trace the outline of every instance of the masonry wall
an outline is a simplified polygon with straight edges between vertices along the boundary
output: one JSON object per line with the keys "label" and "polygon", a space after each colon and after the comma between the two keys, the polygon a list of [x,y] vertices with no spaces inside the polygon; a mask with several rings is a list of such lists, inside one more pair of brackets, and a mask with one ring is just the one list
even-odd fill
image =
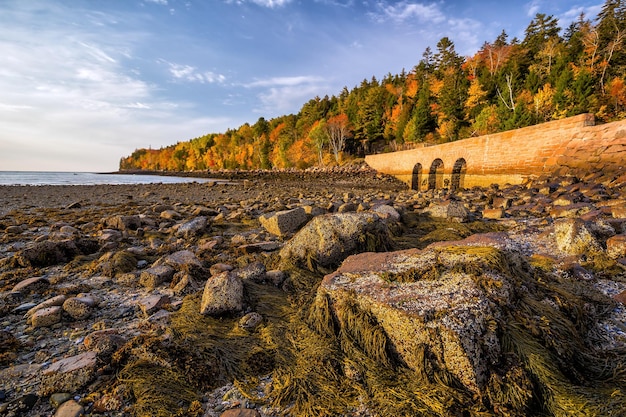
{"label": "masonry wall", "polygon": [[623,175],[626,156],[626,120],[595,126],[593,114],[585,114],[515,130],[405,151],[366,156],[366,163],[380,172],[396,176],[412,188],[424,190],[428,188],[486,186],[493,184],[519,184],[529,177],[553,173],[558,174],[573,173],[577,175],[596,172],[607,174]]}

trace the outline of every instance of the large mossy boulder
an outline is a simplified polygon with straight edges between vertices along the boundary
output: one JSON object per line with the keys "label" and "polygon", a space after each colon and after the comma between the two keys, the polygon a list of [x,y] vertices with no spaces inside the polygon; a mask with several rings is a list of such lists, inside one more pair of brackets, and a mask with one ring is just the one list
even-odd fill
{"label": "large mossy boulder", "polygon": [[[325,277],[317,296],[329,298],[334,315],[341,326],[350,326],[349,332],[362,331],[350,316],[370,315],[369,323],[376,322],[390,343],[391,351],[395,352],[410,369],[423,368],[424,350],[429,352],[441,368],[445,369],[467,388],[476,393],[484,389],[489,379],[489,369],[497,364],[502,350],[497,334],[497,322],[502,319],[501,306],[510,305],[515,292],[515,283],[490,264],[505,263],[503,254],[497,249],[490,247],[449,247],[425,250],[412,250],[377,254],[365,253],[349,257],[336,272]],[[485,275],[473,272],[485,270]]]}
{"label": "large mossy boulder", "polygon": [[346,212],[317,216],[303,227],[293,238],[284,245],[279,254],[282,263],[306,268],[310,270],[334,268],[350,255],[366,251],[371,252],[388,250],[392,246],[391,233],[384,219],[376,213],[370,212]]}
{"label": "large mossy boulder", "polygon": [[[612,308],[614,302],[587,284],[557,276],[531,266],[523,252],[502,234],[493,233],[454,242],[441,242],[422,250],[414,249],[385,253],[364,253],[348,257],[338,270],[323,279],[308,315],[309,326],[325,338],[336,340],[343,353],[343,374],[371,388],[373,397],[387,398],[390,383],[381,381],[390,369],[398,379],[410,375],[397,389],[411,412],[429,410],[423,415],[456,415],[460,409],[484,412],[488,415],[610,415],[626,411],[626,378],[613,379],[614,372],[626,363],[626,355],[621,351],[600,350],[594,335],[604,313]],[[604,368],[607,356],[612,358],[609,368]]]}

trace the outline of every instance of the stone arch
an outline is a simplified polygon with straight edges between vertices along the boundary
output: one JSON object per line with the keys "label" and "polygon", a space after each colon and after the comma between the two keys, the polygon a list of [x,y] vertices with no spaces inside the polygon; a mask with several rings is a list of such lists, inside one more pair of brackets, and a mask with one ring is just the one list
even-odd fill
{"label": "stone arch", "polygon": [[452,172],[451,183],[451,189],[453,190],[464,189],[464,182],[467,165],[465,158],[460,158],[455,161]]}
{"label": "stone arch", "polygon": [[421,163],[416,163],[414,167],[412,172],[411,183],[411,189],[414,190],[420,190],[422,167]]}
{"label": "stone arch", "polygon": [[438,189],[443,188],[443,179],[444,163],[439,157],[432,162],[429,173],[428,184],[428,189]]}

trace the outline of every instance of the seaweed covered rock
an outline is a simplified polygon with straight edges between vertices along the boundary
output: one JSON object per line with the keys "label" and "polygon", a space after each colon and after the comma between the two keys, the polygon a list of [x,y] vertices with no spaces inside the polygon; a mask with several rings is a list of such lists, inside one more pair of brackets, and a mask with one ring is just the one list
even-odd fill
{"label": "seaweed covered rock", "polygon": [[[414,249],[385,253],[364,253],[348,257],[338,270],[324,278],[308,314],[309,326],[324,338],[335,340],[342,350],[342,372],[346,377],[372,388],[373,400],[391,414],[416,415],[429,410],[425,415],[457,415],[459,410],[489,410],[486,415],[607,415],[626,412],[625,378],[614,379],[615,372],[626,363],[626,357],[620,349],[608,351],[599,347],[596,331],[603,316],[614,304],[608,297],[588,285],[533,268],[514,242],[501,234],[494,233],[454,242],[441,242],[422,250]],[[398,410],[386,405],[398,394],[405,402]],[[610,369],[606,368],[606,357],[612,357]],[[389,389],[398,390],[390,399],[387,395]],[[394,381],[399,379],[403,381],[397,387]]]}
{"label": "seaweed covered rock", "polygon": [[[412,250],[377,254],[365,253],[349,257],[336,272],[325,277],[317,297],[329,297],[333,312],[341,326],[349,326],[348,332],[360,332],[354,324],[354,317],[370,315],[368,322],[376,322],[389,340],[391,349],[413,370],[423,366],[424,350],[428,351],[436,361],[467,388],[477,393],[484,389],[489,377],[489,369],[497,364],[502,349],[496,333],[496,322],[501,319],[501,306],[511,304],[515,284],[489,264],[504,262],[502,253],[491,247],[448,247],[422,251]],[[486,272],[479,277],[466,270],[473,269]],[[357,336],[364,340],[367,336]]]}
{"label": "seaweed covered rock", "polygon": [[32,266],[37,267],[42,267],[54,265],[70,261],[76,256],[82,254],[90,254],[98,251],[98,246],[96,242],[88,239],[78,239],[74,240],[70,240],[54,241],[48,240],[40,242],[36,242],[15,255],[15,260],[18,265],[24,267]]}
{"label": "seaweed covered rock", "polygon": [[391,234],[386,223],[378,214],[370,212],[325,214],[316,217],[304,226],[281,250],[279,255],[283,263],[301,266],[313,270],[319,267],[326,268],[337,267],[348,255],[366,251],[370,252],[388,250],[391,246]]}
{"label": "seaweed covered rock", "polygon": [[578,255],[591,252],[597,252],[601,251],[601,246],[594,233],[591,225],[578,218],[576,219],[565,219],[557,221],[554,226],[556,242],[559,249],[566,253]]}

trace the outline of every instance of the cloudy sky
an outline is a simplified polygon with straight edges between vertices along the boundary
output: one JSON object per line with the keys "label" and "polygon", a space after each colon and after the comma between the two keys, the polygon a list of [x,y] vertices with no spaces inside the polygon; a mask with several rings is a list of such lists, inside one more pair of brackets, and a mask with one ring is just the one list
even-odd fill
{"label": "cloudy sky", "polygon": [[221,132],[258,119],[298,112],[303,103],[316,96],[337,95],[345,85],[350,89],[364,80],[410,70],[418,63],[426,46],[434,47],[443,35],[451,38],[460,54],[471,55],[486,41],[493,41],[504,28],[511,37],[523,38],[523,31],[537,12],[556,16],[564,28],[582,12],[594,18],[604,1],[600,0],[535,0],[531,1],[485,0],[392,1],[385,0],[0,0],[0,170],[79,171],[115,171],[121,158],[140,148],[159,148],[206,134]]}

